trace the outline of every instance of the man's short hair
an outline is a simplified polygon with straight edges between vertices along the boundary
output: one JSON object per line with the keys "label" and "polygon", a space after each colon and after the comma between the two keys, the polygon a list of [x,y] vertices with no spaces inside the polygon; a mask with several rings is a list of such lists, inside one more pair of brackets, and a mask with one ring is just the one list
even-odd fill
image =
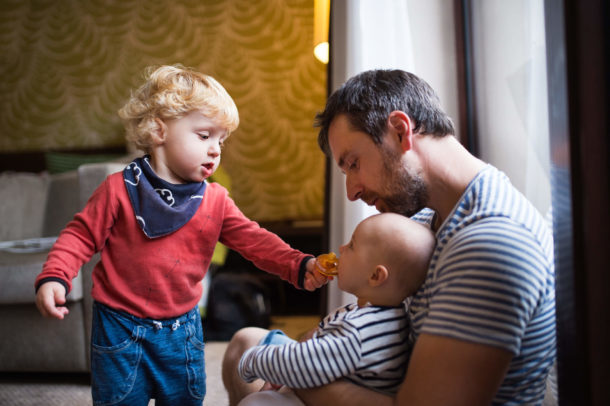
{"label": "man's short hair", "polygon": [[414,123],[414,133],[429,134],[436,136],[455,135],[452,119],[441,109],[439,98],[431,87],[425,81],[413,74],[402,70],[369,70],[352,77],[347,81],[328,98],[325,109],[316,115],[314,126],[320,128],[318,139],[319,146],[329,156],[328,131],[331,123],[338,115],[345,115],[353,129],[368,134],[376,144],[380,144],[387,128],[387,121],[391,112],[398,110],[407,114]]}

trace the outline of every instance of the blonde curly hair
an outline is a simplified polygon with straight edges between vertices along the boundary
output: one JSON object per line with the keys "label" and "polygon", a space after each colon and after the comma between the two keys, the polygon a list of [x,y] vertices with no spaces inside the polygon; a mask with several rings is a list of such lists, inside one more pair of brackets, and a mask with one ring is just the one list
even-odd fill
{"label": "blonde curly hair", "polygon": [[135,147],[147,153],[152,149],[152,133],[159,127],[154,119],[168,120],[181,118],[193,111],[198,110],[224,128],[228,135],[239,126],[239,117],[237,108],[233,100],[224,88],[212,77],[180,65],[167,65],[158,67],[150,67],[146,69],[146,82],[131,94],[130,98],[127,102],[118,112],[125,125],[127,141],[133,143]]}

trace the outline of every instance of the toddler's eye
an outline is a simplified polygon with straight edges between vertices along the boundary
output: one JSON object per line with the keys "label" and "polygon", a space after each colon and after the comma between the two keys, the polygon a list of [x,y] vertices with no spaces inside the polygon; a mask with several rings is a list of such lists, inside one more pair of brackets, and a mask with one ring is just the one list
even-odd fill
{"label": "toddler's eye", "polygon": [[198,133],[199,137],[204,140],[207,140],[209,138],[209,134],[207,133]]}

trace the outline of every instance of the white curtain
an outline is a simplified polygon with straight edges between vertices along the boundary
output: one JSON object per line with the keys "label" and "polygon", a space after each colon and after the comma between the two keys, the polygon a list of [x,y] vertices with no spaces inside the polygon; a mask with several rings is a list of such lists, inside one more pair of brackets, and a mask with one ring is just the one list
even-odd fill
{"label": "white curtain", "polygon": [[545,215],[550,206],[550,172],[545,40],[543,0],[474,0],[472,8],[474,66],[476,97],[476,111],[480,157],[503,171],[510,177],[513,184]]}
{"label": "white curtain", "polygon": [[[331,56],[332,63],[331,88],[335,90],[350,77],[362,71],[378,68],[398,68],[415,71],[408,20],[407,2],[400,0],[333,0],[333,8],[331,26],[332,33]],[[344,175],[338,170],[336,164],[332,161],[330,181],[330,230],[329,241],[330,249],[338,254],[338,247],[349,240],[354,229],[359,222],[377,211],[361,202],[351,202],[347,200]],[[340,291],[334,281],[329,284],[328,311],[355,300],[353,296]]]}
{"label": "white curtain", "polygon": [[[426,80],[438,93],[444,108],[454,120],[458,129],[457,116],[458,107],[453,10],[453,3],[444,0],[332,0],[331,89],[335,90],[350,77],[362,71],[378,68],[398,68],[415,73]],[[340,245],[348,241],[356,225],[363,219],[377,211],[360,202],[349,202],[346,197],[344,178],[335,163],[331,163],[330,210],[330,232],[329,241],[330,249],[337,252]],[[340,291],[334,282],[329,285],[328,312],[355,299]]]}

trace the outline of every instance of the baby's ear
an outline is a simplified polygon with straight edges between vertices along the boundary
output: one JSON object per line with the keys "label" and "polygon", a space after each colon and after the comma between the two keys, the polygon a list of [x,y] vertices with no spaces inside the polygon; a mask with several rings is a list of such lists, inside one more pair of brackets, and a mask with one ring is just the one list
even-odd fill
{"label": "baby's ear", "polygon": [[369,285],[373,287],[375,287],[379,286],[385,282],[388,279],[389,273],[387,269],[384,265],[377,265],[374,270],[371,274],[369,278]]}

